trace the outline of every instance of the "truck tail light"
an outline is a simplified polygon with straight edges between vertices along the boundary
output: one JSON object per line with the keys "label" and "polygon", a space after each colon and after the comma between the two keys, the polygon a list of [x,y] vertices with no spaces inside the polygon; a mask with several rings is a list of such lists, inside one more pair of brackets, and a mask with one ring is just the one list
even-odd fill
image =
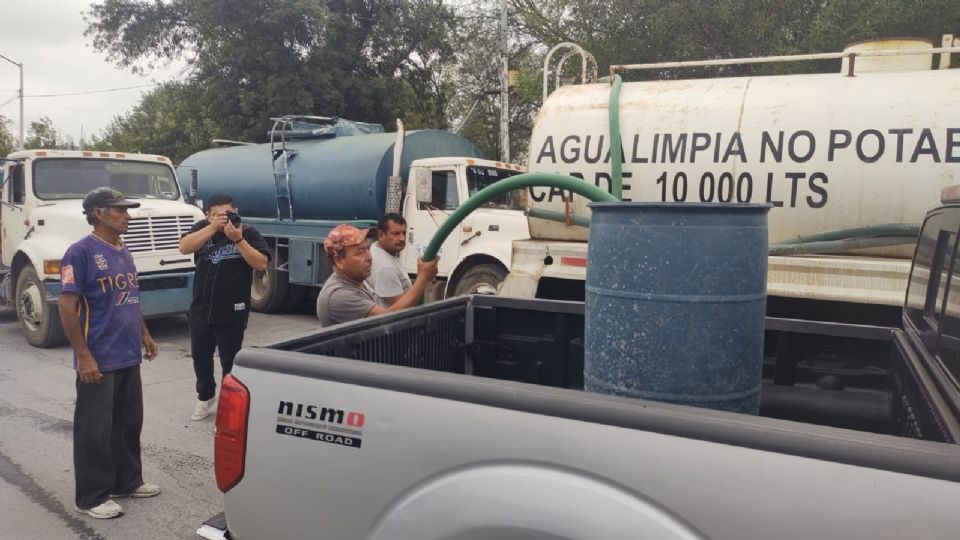
{"label": "truck tail light", "polygon": [[219,398],[216,421],[216,432],[214,440],[215,474],[219,490],[225,493],[235,486],[242,478],[244,473],[246,440],[250,398],[248,388],[232,375],[228,375],[223,381]]}
{"label": "truck tail light", "polygon": [[587,259],[584,257],[574,257],[562,256],[560,259],[560,264],[563,265],[586,268],[587,264]]}

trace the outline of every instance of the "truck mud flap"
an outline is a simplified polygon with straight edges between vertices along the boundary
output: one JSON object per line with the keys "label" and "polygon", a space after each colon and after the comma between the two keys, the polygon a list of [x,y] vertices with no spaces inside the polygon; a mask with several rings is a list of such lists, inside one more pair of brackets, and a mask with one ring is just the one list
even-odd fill
{"label": "truck mud flap", "polygon": [[232,538],[227,528],[225,513],[222,512],[215,515],[204,522],[196,532],[197,535],[208,540],[231,540]]}

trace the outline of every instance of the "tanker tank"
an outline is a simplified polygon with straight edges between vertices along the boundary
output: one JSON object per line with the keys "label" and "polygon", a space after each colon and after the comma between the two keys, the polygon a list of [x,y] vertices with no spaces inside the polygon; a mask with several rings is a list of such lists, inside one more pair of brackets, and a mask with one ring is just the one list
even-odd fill
{"label": "tanker tank", "polygon": [[[770,203],[769,241],[775,243],[824,232],[886,224],[914,223],[944,187],[960,181],[960,69],[929,70],[925,71],[818,74],[633,82],[623,82],[618,103],[623,154],[623,200],[650,202]],[[529,171],[572,175],[608,190],[611,176],[609,118],[610,84],[563,86],[549,96],[535,122],[529,148]],[[566,214],[565,220],[529,219],[531,236],[535,239],[586,242],[588,229],[566,223],[584,223],[590,215],[586,199],[557,189],[532,188],[528,194],[531,207],[549,214]],[[573,199],[568,206],[564,201],[565,194]],[[899,255],[910,257],[912,249]]]}
{"label": "tanker tank", "polygon": [[[388,177],[392,174],[393,150],[397,135],[393,133],[342,135],[287,141],[286,148],[292,151],[288,164],[293,219],[336,221],[361,220],[377,220],[384,212]],[[244,217],[278,219],[277,195],[270,143],[209,149],[193,154],[180,164],[181,171],[193,169],[197,170],[198,198],[203,200],[215,193],[229,193]],[[479,157],[479,152],[472,143],[450,132],[438,130],[407,131],[405,138],[400,173],[405,179],[413,160],[442,156]]]}

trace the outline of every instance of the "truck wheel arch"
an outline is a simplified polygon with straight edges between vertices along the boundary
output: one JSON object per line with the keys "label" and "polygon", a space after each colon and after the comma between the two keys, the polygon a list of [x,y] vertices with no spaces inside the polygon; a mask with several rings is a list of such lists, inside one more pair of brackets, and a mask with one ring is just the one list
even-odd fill
{"label": "truck wheel arch", "polygon": [[[11,276],[10,274],[11,283],[14,288],[19,276],[19,275],[23,268],[28,264],[32,264],[32,262],[28,255],[22,251],[18,251],[13,258],[11,265]],[[12,292],[15,294],[15,288]]]}
{"label": "truck wheel arch", "polygon": [[[43,268],[42,263],[43,258],[28,246],[20,246],[11,262],[9,279],[11,284],[11,297],[15,298],[17,293],[16,288],[19,277],[24,268],[31,265],[35,270]],[[39,277],[41,272],[37,271]]]}
{"label": "truck wheel arch", "polygon": [[444,292],[444,299],[453,296],[462,278],[472,270],[485,266],[493,268],[497,268],[502,272],[504,279],[509,272],[509,268],[507,264],[495,257],[484,254],[475,254],[467,257],[455,268],[448,279]]}
{"label": "truck wheel arch", "polygon": [[[623,531],[643,531],[643,537],[658,540],[700,540],[706,537],[667,508],[643,495],[592,475],[536,463],[501,463],[445,472],[413,487],[401,495],[381,514],[372,528],[369,540],[392,540],[400,538],[416,538],[424,540],[462,540],[479,538],[556,540],[618,540],[625,537]],[[456,516],[456,519],[435,519],[439,516]]]}
{"label": "truck wheel arch", "polygon": [[[16,273],[16,278],[12,285],[13,304],[21,330],[28,342],[35,347],[44,348],[55,347],[65,342],[65,336],[56,303],[47,303],[47,291],[44,281],[31,262],[25,256]],[[27,320],[27,316],[21,305],[23,294],[21,287],[21,281],[25,282],[26,286],[23,290],[34,287],[38,289],[35,294],[24,296],[31,297],[30,304],[36,304],[29,313],[35,316],[39,310],[39,320]]]}

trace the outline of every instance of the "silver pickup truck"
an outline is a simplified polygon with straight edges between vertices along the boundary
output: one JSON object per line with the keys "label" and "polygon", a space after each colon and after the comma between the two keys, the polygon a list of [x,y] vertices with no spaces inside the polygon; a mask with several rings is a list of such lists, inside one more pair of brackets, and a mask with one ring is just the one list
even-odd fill
{"label": "silver pickup truck", "polygon": [[429,540],[816,539],[960,539],[960,281],[957,245],[960,205],[946,204],[929,212],[920,237],[900,328],[773,318],[766,319],[764,374],[759,417],[583,392],[584,329],[583,304],[480,296],[456,298],[410,310],[338,326],[269,347],[242,350],[220,396],[215,442],[216,474],[226,511],[203,528],[233,539]]}

